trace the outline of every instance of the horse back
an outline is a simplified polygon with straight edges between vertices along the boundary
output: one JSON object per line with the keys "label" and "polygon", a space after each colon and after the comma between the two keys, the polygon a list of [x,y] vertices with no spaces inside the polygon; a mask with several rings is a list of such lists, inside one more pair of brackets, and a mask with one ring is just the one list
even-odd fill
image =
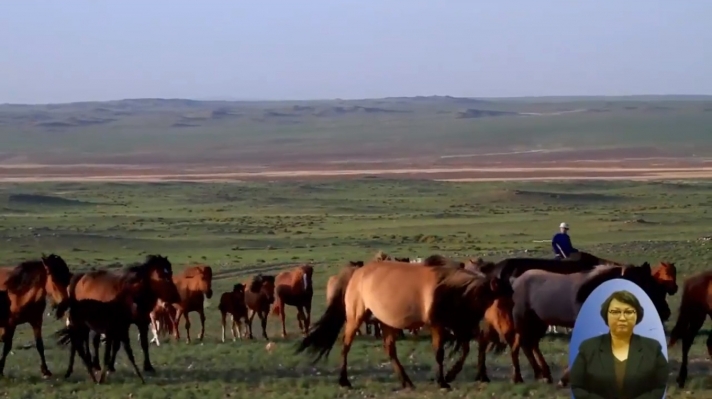
{"label": "horse back", "polygon": [[81,275],[76,283],[74,290],[74,297],[78,300],[94,300],[102,302],[107,302],[112,301],[119,297],[124,292],[124,285],[121,276],[115,274],[107,271],[95,271]]}

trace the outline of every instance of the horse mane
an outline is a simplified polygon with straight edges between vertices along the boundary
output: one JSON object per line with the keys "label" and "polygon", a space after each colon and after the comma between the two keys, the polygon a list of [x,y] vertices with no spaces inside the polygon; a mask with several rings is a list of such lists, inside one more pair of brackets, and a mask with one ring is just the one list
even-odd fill
{"label": "horse mane", "polygon": [[237,283],[233,285],[233,292],[238,292],[236,291],[244,290],[245,285],[241,283]]}
{"label": "horse mane", "polygon": [[258,276],[254,277],[250,283],[249,287],[249,291],[253,292],[254,293],[259,293],[261,287],[264,282],[270,282],[274,283],[275,279],[275,276],[269,275],[256,275]]}
{"label": "horse mane", "polygon": [[483,284],[488,278],[484,273],[477,271],[466,271],[454,268],[433,268],[437,276],[437,282],[436,289],[445,286],[456,289],[463,288],[467,290],[471,289]]}
{"label": "horse mane", "polygon": [[360,267],[364,266],[364,262],[362,261],[349,261],[348,267]]}
{"label": "horse mane", "polygon": [[441,266],[445,266],[449,263],[448,259],[441,255],[436,254],[430,256],[423,260],[422,264],[426,266],[436,267]]}
{"label": "horse mane", "polygon": [[609,280],[612,274],[622,277],[623,269],[629,266],[620,266],[608,264],[603,264],[593,268],[592,270],[583,272],[585,275],[584,281],[580,285],[576,294],[576,303],[583,303],[594,290],[601,284]]}
{"label": "horse mane", "polygon": [[44,269],[44,263],[40,260],[27,260],[29,261],[24,261],[15,267],[11,272],[6,282],[7,289],[13,291],[24,291],[39,281],[41,274],[37,272]]}

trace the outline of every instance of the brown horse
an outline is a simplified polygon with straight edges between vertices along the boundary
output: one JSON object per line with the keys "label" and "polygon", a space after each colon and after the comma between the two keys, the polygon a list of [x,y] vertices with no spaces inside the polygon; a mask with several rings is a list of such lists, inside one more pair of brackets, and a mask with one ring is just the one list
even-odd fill
{"label": "brown horse", "polygon": [[[76,285],[70,296],[77,300],[91,299],[103,302],[110,302],[120,296],[125,285],[130,282],[133,292],[133,299],[137,307],[133,322],[138,328],[140,336],[140,342],[144,358],[144,371],[149,372],[155,371],[150,361],[148,333],[150,322],[150,314],[159,299],[169,304],[180,302],[180,295],[172,279],[173,275],[172,266],[168,258],[158,255],[148,255],[142,264],[134,265],[118,272],[98,270],[77,275]],[[100,369],[98,353],[99,351],[100,337],[97,333],[93,340],[94,352],[93,363],[96,370]],[[108,370],[114,371],[113,358]]]}
{"label": "brown horse", "polygon": [[232,319],[231,326],[233,341],[236,341],[236,336],[242,339],[241,324],[240,320],[244,319],[247,323],[248,313],[245,303],[245,285],[241,283],[237,283],[233,287],[232,291],[223,293],[220,298],[218,309],[221,313],[222,337],[222,342],[225,343],[225,336],[226,318],[227,314],[230,314]]}
{"label": "brown horse", "polygon": [[671,296],[676,294],[678,290],[678,286],[676,280],[677,273],[676,271],[676,267],[674,263],[662,261],[661,263],[652,270],[653,277],[664,287],[667,294]]}
{"label": "brown horse", "polygon": [[263,337],[267,340],[269,340],[266,332],[267,318],[270,312],[270,309],[275,300],[274,292],[275,290],[275,277],[271,275],[266,275],[258,274],[244,285],[249,288],[245,292],[245,304],[248,309],[248,316],[247,320],[248,336],[249,339],[254,339],[252,325],[255,314],[259,317],[261,322]]}
{"label": "brown horse", "polygon": [[0,290],[0,328],[4,328],[7,324],[9,320],[10,314],[11,304],[9,296],[7,290]]}
{"label": "brown horse", "polygon": [[313,296],[313,285],[312,281],[313,267],[309,265],[302,265],[290,270],[279,273],[275,279],[275,300],[272,312],[281,318],[282,332],[282,337],[286,339],[285,310],[286,305],[297,307],[297,318],[300,330],[305,336],[310,328],[312,300]]}
{"label": "brown horse", "polygon": [[[651,299],[663,322],[670,317],[670,309],[666,301],[666,294],[662,287],[652,276],[650,265],[645,262],[641,267],[605,265],[598,266],[592,270],[569,274],[561,274],[538,270],[529,270],[516,279],[513,285],[514,293],[513,297],[514,305],[512,313],[516,332],[519,337],[519,343],[533,369],[537,379],[544,378],[547,382],[552,383],[552,376],[548,365],[539,348],[539,343],[545,334],[547,325],[559,325],[572,328],[582,305],[593,290],[606,281],[617,278],[626,279],[638,285]],[[560,385],[565,386],[568,382],[568,368],[560,381]],[[521,373],[516,369],[513,382],[522,382]]]}
{"label": "brown horse", "polygon": [[[396,338],[399,330],[429,325],[438,368],[437,382],[441,388],[449,388],[449,384],[461,370],[469,351],[469,343],[478,331],[480,321],[488,308],[497,298],[511,296],[511,288],[507,280],[488,278],[482,274],[477,275],[459,269],[444,267],[431,267],[420,264],[409,264],[387,261],[373,261],[355,270],[346,284],[338,287],[324,314],[300,345],[297,351],[302,352],[306,350],[317,354],[315,361],[329,354],[345,323],[345,327],[339,385],[351,387],[347,374],[348,364],[348,354],[358,328],[371,313],[380,320],[383,333],[384,347],[399,378],[403,387],[413,388],[413,383],[406,374],[396,354]],[[443,370],[445,336],[449,329],[456,342],[455,350],[462,350],[462,355],[445,376]]]}
{"label": "brown horse", "polygon": [[205,328],[204,297],[209,299],[213,296],[212,285],[212,280],[213,272],[210,266],[202,265],[187,267],[182,273],[173,276],[173,280],[177,288],[181,298],[180,302],[172,305],[176,309],[174,332],[176,341],[180,339],[179,326],[181,317],[185,315],[186,342],[191,343],[190,330],[191,323],[189,317],[189,312],[197,312],[201,323],[201,330],[198,338],[201,342],[204,338]]}
{"label": "brown horse", "polygon": [[65,261],[59,255],[51,254],[47,256],[42,255],[41,260],[32,260],[23,262],[13,268],[0,268],[0,290],[6,290],[11,304],[7,320],[2,329],[3,353],[0,359],[0,376],[3,374],[7,356],[11,350],[15,331],[17,326],[27,323],[32,327],[37,351],[40,355],[42,376],[47,378],[52,375],[46,363],[42,333],[43,318],[47,303],[46,296],[50,295],[56,306],[67,301],[67,288],[70,282],[71,274]]}
{"label": "brown horse", "polygon": [[[79,301],[70,296],[67,306],[58,307],[56,315],[59,320],[65,311],[69,310],[71,323],[55,333],[60,345],[70,344],[70,358],[65,378],[69,378],[73,370],[75,354],[78,352],[92,380],[97,383],[94,373],[90,356],[88,352],[90,330],[106,335],[106,346],[103,369],[98,383],[104,382],[112,358],[115,358],[122,343],[128,358],[140,380],[145,383],[144,379],[136,365],[129,337],[129,329],[133,319],[136,307],[132,297],[133,291],[131,281],[125,281],[125,285],[120,295],[108,302],[87,299]],[[79,279],[75,278],[72,285]],[[70,291],[75,289],[71,286]]]}
{"label": "brown horse", "polygon": [[[688,373],[688,355],[694,340],[708,316],[712,317],[712,271],[706,271],[689,276],[684,282],[678,316],[676,323],[671,331],[668,346],[670,348],[674,346],[678,340],[682,339],[682,356],[680,370],[676,381],[680,388],[684,387]],[[708,354],[712,358],[712,331],[709,331],[706,343]]]}

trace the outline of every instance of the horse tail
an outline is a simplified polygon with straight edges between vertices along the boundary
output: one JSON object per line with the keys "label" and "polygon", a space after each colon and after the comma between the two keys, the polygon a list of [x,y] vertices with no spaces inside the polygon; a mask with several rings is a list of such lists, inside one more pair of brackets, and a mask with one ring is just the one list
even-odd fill
{"label": "horse tail", "polygon": [[277,297],[275,299],[272,309],[272,315],[277,316],[279,316],[281,313],[281,301],[282,303],[281,297],[280,299],[278,294]]}
{"label": "horse tail", "polygon": [[70,309],[76,302],[75,293],[77,284],[81,279],[84,275],[84,273],[79,273],[72,275],[68,289],[68,298],[57,305],[55,312],[56,319],[60,319],[65,316],[66,311]]}
{"label": "horse tail", "polygon": [[685,333],[689,328],[691,321],[691,315],[694,311],[695,305],[690,298],[690,295],[686,289],[683,293],[678,312],[678,317],[676,322],[670,333],[670,338],[668,342],[668,347],[674,346],[679,339],[684,337]]}
{"label": "horse tail", "polygon": [[66,346],[67,345],[71,342],[72,338],[73,331],[71,326],[69,326],[61,329],[55,332],[54,334],[57,339],[57,343],[62,346]]}
{"label": "horse tail", "polygon": [[317,355],[313,362],[314,364],[323,357],[327,358],[336,341],[343,326],[346,322],[346,315],[345,294],[350,278],[342,278],[334,287],[333,294],[322,317],[314,324],[310,332],[302,341],[295,352],[300,353],[306,350]]}

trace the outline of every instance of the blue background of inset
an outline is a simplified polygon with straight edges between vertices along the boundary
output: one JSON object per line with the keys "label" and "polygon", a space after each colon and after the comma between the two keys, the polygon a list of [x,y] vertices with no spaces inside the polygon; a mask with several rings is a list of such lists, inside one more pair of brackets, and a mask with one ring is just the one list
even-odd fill
{"label": "blue background of inset", "polygon": [[614,292],[622,290],[628,291],[635,295],[644,310],[644,316],[642,321],[634,327],[634,333],[639,335],[657,340],[661,344],[663,356],[668,360],[666,338],[663,324],[652,301],[644,291],[634,283],[624,279],[614,279],[605,282],[594,290],[584,303],[576,319],[569,346],[569,367],[571,367],[579,349],[581,342],[591,337],[609,333],[609,328],[600,315],[600,309],[603,302]]}

